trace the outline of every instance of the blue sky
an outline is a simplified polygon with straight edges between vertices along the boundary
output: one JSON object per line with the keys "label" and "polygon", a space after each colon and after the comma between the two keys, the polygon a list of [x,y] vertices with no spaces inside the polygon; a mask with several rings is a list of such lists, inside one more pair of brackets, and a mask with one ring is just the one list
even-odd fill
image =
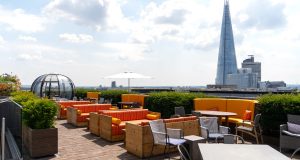
{"label": "blue sky", "polygon": [[[109,86],[111,81],[102,77],[125,71],[132,71],[153,77],[153,79],[146,79],[132,80],[132,85],[140,86],[144,85],[153,86],[185,86],[213,84],[215,80],[220,31],[223,8],[223,1],[217,0],[190,0],[186,1],[178,0],[151,1],[147,0],[140,1],[126,0],[45,0],[41,1],[31,0],[24,1],[16,0],[1,0],[0,5],[0,73],[13,73],[20,77],[22,84],[31,84],[38,75],[49,73],[59,73],[64,74],[71,78],[77,86],[88,85],[100,85]],[[239,68],[242,61],[250,54],[255,55],[255,60],[262,62],[262,80],[283,80],[290,84],[300,84],[299,62],[300,56],[300,22],[298,21],[300,13],[300,1],[294,0],[229,0],[236,46],[237,61]],[[116,80],[118,85],[126,85],[126,80]]]}

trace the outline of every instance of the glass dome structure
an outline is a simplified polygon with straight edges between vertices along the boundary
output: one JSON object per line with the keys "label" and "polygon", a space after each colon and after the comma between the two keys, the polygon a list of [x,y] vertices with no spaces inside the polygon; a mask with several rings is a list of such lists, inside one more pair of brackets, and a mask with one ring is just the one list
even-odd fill
{"label": "glass dome structure", "polygon": [[40,97],[46,97],[50,99],[50,98],[57,97],[69,99],[72,99],[74,95],[74,88],[75,88],[74,84],[70,78],[64,75],[58,74],[44,74],[35,79],[31,86],[31,91],[35,94]]}

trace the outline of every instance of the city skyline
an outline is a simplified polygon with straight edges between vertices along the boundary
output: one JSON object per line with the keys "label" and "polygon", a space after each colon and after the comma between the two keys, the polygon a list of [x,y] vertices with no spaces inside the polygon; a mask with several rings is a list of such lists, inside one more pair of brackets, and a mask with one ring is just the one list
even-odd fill
{"label": "city skyline", "polygon": [[[72,79],[76,86],[111,86],[111,81],[115,81],[119,85],[126,86],[127,81],[118,79],[112,80],[106,79],[102,77],[126,71],[134,71],[154,78],[133,80],[133,85],[138,86],[202,86],[215,83],[220,34],[224,2],[219,0],[189,1],[185,2],[175,0],[157,1],[122,1],[92,0],[88,1],[72,0],[55,0],[37,1],[31,0],[25,1],[7,0],[0,2],[0,73],[12,73],[18,75],[23,85],[31,85],[35,78],[43,74],[52,73],[64,74]],[[297,20],[299,13],[300,1],[293,0],[289,1],[279,0],[248,0],[242,1],[230,0],[230,10],[235,40],[235,46],[238,69],[242,61],[250,55],[254,55],[256,60],[262,63],[262,81],[284,81],[289,84],[300,84],[300,74],[297,70],[300,66],[299,60],[300,24]]]}

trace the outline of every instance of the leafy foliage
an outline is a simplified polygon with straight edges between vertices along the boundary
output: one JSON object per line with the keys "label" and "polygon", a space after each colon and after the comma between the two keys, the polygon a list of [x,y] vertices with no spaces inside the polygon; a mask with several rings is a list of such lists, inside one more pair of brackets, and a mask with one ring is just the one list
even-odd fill
{"label": "leafy foliage", "polygon": [[7,74],[2,74],[4,75],[0,75],[0,96],[9,96],[12,92],[20,90],[20,88],[21,84],[19,79],[15,74],[14,76]]}
{"label": "leafy foliage", "polygon": [[39,98],[32,93],[33,92],[23,91],[19,91],[11,93],[12,99],[17,103],[21,105],[22,105],[26,102],[30,100],[36,99]]}
{"label": "leafy foliage", "polygon": [[300,95],[294,94],[267,94],[269,95],[264,95],[258,98],[259,102],[258,112],[263,114],[262,115],[262,124],[264,132],[264,133],[269,134],[278,134],[280,124],[283,124],[287,122],[287,114],[293,114],[300,115]]}
{"label": "leafy foliage", "polygon": [[100,97],[102,97],[107,100],[113,99],[112,100],[112,102],[110,103],[115,104],[118,102],[121,102],[121,95],[124,94],[128,94],[128,91],[124,90],[108,90],[104,91],[101,91]]}
{"label": "leafy foliage", "polygon": [[54,123],[54,121],[57,110],[58,107],[56,103],[50,100],[46,99],[41,99],[35,96],[33,93],[24,91],[18,91],[20,92],[16,92],[12,93],[12,99],[17,103],[23,106],[22,111],[22,118],[24,123],[28,126],[33,129],[42,129],[49,128],[53,127]]}
{"label": "leafy foliage", "polygon": [[193,100],[194,98],[213,97],[211,96],[206,96],[205,94],[201,93],[189,93],[169,92],[154,92],[156,93],[151,93],[149,94],[150,96],[146,98],[145,104],[145,108],[147,108],[152,111],[159,112],[161,113],[162,118],[168,118],[172,115],[174,114],[174,107],[178,107],[180,106],[184,107],[187,114],[190,114],[193,109]]}
{"label": "leafy foliage", "polygon": [[54,121],[57,110],[57,106],[56,106],[55,102],[51,101],[47,99],[32,99],[34,100],[30,100],[24,103],[24,106],[22,110],[22,114],[23,122],[28,126],[33,129],[44,129],[54,127]]}

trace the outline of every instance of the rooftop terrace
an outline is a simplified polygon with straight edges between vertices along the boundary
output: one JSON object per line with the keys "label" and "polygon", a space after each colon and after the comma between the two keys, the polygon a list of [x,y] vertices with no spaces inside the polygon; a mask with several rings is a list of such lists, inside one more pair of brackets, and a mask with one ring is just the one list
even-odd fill
{"label": "rooftop terrace", "polygon": [[[58,154],[49,157],[39,158],[39,160],[50,160],[48,159],[55,160],[80,160],[84,159],[95,160],[103,159],[110,160],[117,160],[121,159],[124,160],[138,160],[139,158],[127,152],[124,145],[123,141],[112,143],[102,139],[92,134],[85,128],[77,128],[69,124],[68,124],[66,120],[56,120],[56,126],[58,129]],[[175,154],[171,154],[171,159],[180,159],[178,153],[173,153]],[[164,156],[158,156],[151,159],[164,159]],[[26,154],[23,159],[30,159]]]}
{"label": "rooftop terrace", "polygon": [[[54,156],[40,158],[34,160],[71,160],[69,159],[76,160],[80,160],[84,159],[95,160],[103,159],[116,160],[122,159],[123,160],[138,160],[139,158],[127,152],[124,145],[123,141],[119,142],[112,143],[102,139],[88,132],[87,128],[77,128],[66,122],[66,120],[56,120],[56,126],[58,129],[58,148],[59,152]],[[171,153],[171,159],[180,159],[179,153]],[[150,158],[157,160],[168,159],[161,156]],[[284,154],[289,157],[291,155],[291,151]],[[26,154],[23,159],[30,159]],[[297,155],[295,159],[300,159],[300,155]],[[250,144],[253,142],[245,142]]]}

